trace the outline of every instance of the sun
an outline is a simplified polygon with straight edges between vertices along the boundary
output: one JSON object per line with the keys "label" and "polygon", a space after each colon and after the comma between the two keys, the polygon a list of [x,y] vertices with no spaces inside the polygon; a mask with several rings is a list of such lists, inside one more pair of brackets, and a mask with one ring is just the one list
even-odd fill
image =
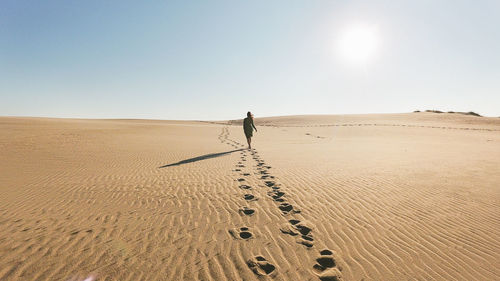
{"label": "sun", "polygon": [[342,58],[354,63],[366,64],[369,61],[375,57],[380,42],[378,28],[373,25],[358,25],[354,26],[351,26],[341,31],[338,39],[338,50]]}

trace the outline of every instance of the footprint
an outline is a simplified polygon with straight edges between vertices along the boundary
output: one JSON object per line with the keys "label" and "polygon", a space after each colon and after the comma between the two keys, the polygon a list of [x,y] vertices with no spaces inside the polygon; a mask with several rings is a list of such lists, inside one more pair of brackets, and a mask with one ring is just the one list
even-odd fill
{"label": "footprint", "polygon": [[276,268],[273,264],[269,263],[264,257],[260,256],[256,256],[256,257],[247,261],[247,264],[252,271],[257,275],[262,276],[270,275],[274,273]]}
{"label": "footprint", "polygon": [[253,237],[253,235],[250,231],[248,227],[240,227],[242,228],[237,228],[229,230],[229,233],[236,239],[241,239],[245,240],[249,239]]}
{"label": "footprint", "polygon": [[246,180],[244,178],[240,178],[236,181],[242,182]]}
{"label": "footprint", "polygon": [[250,216],[254,214],[255,212],[255,210],[247,207],[242,207],[244,208],[240,208],[239,211],[241,213],[245,215],[249,215]]}
{"label": "footprint", "polygon": [[331,268],[336,266],[335,260],[334,260],[333,256],[333,252],[327,249],[320,251],[320,257],[316,259],[317,262],[319,266],[320,266],[323,268]]}
{"label": "footprint", "polygon": [[292,205],[288,203],[282,203],[279,205],[279,209],[283,212],[286,213],[284,212],[288,213],[293,210],[293,205]]}
{"label": "footprint", "polygon": [[301,244],[309,248],[313,247],[314,243],[314,240],[311,233],[312,229],[312,227],[306,222],[301,222],[300,220],[292,219],[287,224],[283,224],[280,229],[281,232],[292,236],[296,236],[300,234],[300,236],[297,240],[297,243]]}
{"label": "footprint", "polygon": [[254,195],[250,194],[245,194],[244,197],[245,200],[248,201],[254,201],[258,200]]}
{"label": "footprint", "polygon": [[271,187],[275,185],[275,182],[273,181],[265,181],[265,185],[269,187]]}
{"label": "footprint", "polygon": [[244,173],[241,175],[246,176],[250,176],[250,173]]}
{"label": "footprint", "polygon": [[241,171],[241,169],[236,169],[233,171]]}
{"label": "footprint", "polygon": [[282,198],[285,194],[286,193],[279,191],[276,190],[268,192],[268,195],[272,197],[274,201],[279,202],[284,202],[284,199]]}
{"label": "footprint", "polygon": [[282,203],[277,207],[284,213],[282,214],[287,214],[292,212],[295,213],[299,213],[302,211],[295,209],[294,209],[293,205],[292,205],[288,203]]}
{"label": "footprint", "polygon": [[310,248],[314,246],[314,240],[312,236],[310,235],[303,235],[298,239],[297,243],[301,244],[309,248]]}
{"label": "footprint", "polygon": [[320,280],[325,281],[338,281],[342,280],[340,270],[336,266],[335,260],[333,256],[333,252],[327,249],[323,249],[325,250],[320,251],[320,256],[316,260],[317,263],[313,266],[313,269],[318,276]]}
{"label": "footprint", "polygon": [[252,189],[252,187],[248,185],[240,185],[239,188],[247,190],[250,189]]}
{"label": "footprint", "polygon": [[[296,229],[303,235],[309,235],[312,230],[312,226],[309,223],[305,222],[298,221],[297,223],[293,224]],[[290,223],[292,223],[292,220],[290,220]]]}

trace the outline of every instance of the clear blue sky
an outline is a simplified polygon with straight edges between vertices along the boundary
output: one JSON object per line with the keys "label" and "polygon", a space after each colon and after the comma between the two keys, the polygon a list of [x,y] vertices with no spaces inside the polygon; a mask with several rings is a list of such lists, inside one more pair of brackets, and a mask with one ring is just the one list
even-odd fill
{"label": "clear blue sky", "polygon": [[[197,119],[208,120],[241,118],[250,109],[257,117],[298,114],[326,114],[408,112],[418,109],[434,109],[477,112],[489,116],[500,116],[500,0],[465,1],[459,0],[381,1],[286,0],[260,1],[106,1],[0,0],[0,115],[102,118]],[[358,24],[377,26],[379,43],[375,56],[362,65],[347,62],[336,50],[336,41],[341,31]]]}

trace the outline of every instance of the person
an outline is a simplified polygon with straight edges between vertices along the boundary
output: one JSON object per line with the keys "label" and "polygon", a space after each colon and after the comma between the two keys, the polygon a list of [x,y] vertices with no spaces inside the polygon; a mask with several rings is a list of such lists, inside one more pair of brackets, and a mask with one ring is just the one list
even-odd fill
{"label": "person", "polygon": [[251,149],[251,138],[253,135],[253,130],[254,128],[257,133],[257,130],[254,124],[253,119],[253,115],[251,112],[247,112],[247,119],[246,117],[243,121],[243,127],[245,135],[247,139],[248,145],[248,149]]}

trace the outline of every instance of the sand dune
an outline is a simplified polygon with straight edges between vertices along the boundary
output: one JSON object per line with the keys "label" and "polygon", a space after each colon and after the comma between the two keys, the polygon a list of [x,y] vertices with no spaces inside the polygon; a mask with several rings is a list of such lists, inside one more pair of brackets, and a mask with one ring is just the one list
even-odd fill
{"label": "sand dune", "polygon": [[294,116],[256,119],[255,150],[247,151],[240,122],[195,122],[147,120],[97,120],[0,117],[0,280],[83,280],[90,277],[96,280],[497,280],[500,275],[500,119],[451,114],[413,113],[409,114]]}

